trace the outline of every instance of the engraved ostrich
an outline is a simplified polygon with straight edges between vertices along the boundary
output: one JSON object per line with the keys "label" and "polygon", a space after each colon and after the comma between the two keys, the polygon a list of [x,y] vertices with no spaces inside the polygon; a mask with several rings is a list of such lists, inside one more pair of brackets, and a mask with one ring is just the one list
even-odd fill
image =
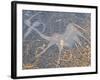
{"label": "engraved ostrich", "polygon": [[[41,33],[36,27],[40,25],[42,23],[38,21],[37,21],[32,24],[31,26],[30,21],[29,19],[25,21],[25,24],[29,27],[27,31],[24,36],[25,39],[28,35],[29,35],[32,30],[36,31],[40,36],[41,37],[46,40],[49,41],[48,46],[47,47],[42,50],[44,51],[42,51],[34,57],[37,58],[39,57],[47,51],[48,49],[49,48],[54,45],[58,45],[57,46],[59,50],[59,53],[56,67],[59,67],[60,62],[61,52],[64,46],[65,47],[72,48],[72,46],[73,42],[78,49],[78,45],[81,46],[82,46],[82,42],[80,41],[79,37],[81,37],[86,41],[87,41],[89,45],[90,43],[90,41],[82,34],[86,32],[86,30],[82,28],[78,25],[73,23],[69,23],[66,27],[65,32],[63,34],[55,33],[51,36],[47,36]],[[82,31],[82,32],[79,30],[80,28]],[[45,31],[45,26],[44,29]]]}

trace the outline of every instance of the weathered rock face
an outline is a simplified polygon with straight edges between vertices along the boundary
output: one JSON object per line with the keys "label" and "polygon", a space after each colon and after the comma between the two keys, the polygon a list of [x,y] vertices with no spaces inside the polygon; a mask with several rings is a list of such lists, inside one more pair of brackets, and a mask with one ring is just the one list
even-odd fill
{"label": "weathered rock face", "polygon": [[23,69],[30,69],[43,68],[47,68],[66,67],[70,67],[85,66],[89,66],[91,61],[90,46],[90,25],[91,27],[90,22],[91,24],[90,17],[91,15],[88,13],[79,13],[61,12],[53,12],[41,11],[23,10]]}

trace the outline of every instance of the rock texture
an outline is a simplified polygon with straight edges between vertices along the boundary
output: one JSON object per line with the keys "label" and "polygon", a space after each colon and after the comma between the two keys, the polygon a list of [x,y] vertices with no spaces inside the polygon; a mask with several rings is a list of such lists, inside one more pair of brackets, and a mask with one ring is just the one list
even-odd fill
{"label": "rock texture", "polygon": [[77,67],[90,66],[91,64],[91,48],[90,29],[90,22],[91,24],[90,17],[91,15],[88,13],[77,13],[63,12],[59,12],[37,11],[27,10],[23,10],[23,32],[23,63],[22,68],[25,69],[33,69],[50,68],[69,67]]}

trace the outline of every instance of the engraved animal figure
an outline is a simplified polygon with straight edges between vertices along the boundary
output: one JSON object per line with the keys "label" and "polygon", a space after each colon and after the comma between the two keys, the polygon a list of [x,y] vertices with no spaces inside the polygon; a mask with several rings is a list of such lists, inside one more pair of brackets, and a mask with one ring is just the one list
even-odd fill
{"label": "engraved animal figure", "polygon": [[69,48],[69,49],[73,47],[74,44],[78,49],[78,44],[81,48],[82,44],[82,42],[81,42],[79,37],[83,38],[89,45],[90,43],[89,39],[87,39],[84,35],[84,33],[87,31],[78,25],[74,23],[70,23],[66,26],[65,31],[63,34],[55,33],[51,36],[47,36],[40,32],[36,27],[40,25],[42,23],[40,21],[36,21],[31,24],[33,25],[29,24],[31,23],[29,19],[25,21],[25,24],[29,27],[27,31],[24,36],[25,39],[28,35],[29,35],[32,30],[36,31],[40,36],[41,37],[46,40],[49,41],[48,46],[42,50],[39,54],[34,57],[37,58],[44,54],[51,46],[56,45],[58,47],[59,51],[59,53],[56,67],[59,67],[60,61],[61,53],[63,49],[63,47],[65,47]]}

